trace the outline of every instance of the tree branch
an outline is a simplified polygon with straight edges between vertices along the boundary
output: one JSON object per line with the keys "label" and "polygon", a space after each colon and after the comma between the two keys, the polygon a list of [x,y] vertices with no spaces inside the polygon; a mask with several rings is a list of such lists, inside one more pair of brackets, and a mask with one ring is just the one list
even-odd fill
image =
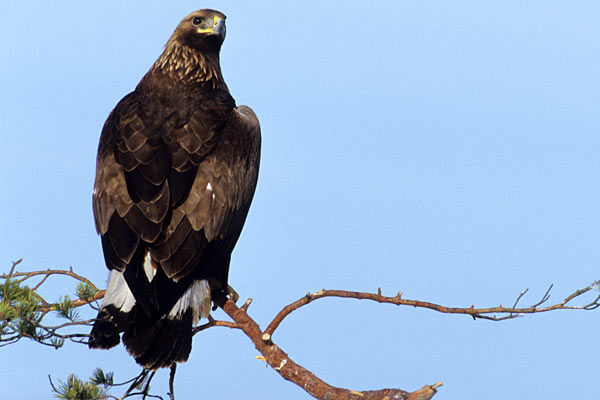
{"label": "tree branch", "polygon": [[[593,310],[600,307],[600,294],[588,304],[581,306],[572,306],[566,305],[572,300],[592,290],[598,290],[600,283],[595,281],[593,284],[570,295],[560,302],[550,306],[538,308],[550,298],[549,293],[553,286],[551,285],[540,301],[530,307],[522,308],[515,308],[520,299],[527,293],[528,289],[521,293],[515,302],[515,307],[504,307],[500,304],[498,307],[482,308],[477,309],[472,306],[467,308],[448,307],[428,302],[416,300],[402,299],[402,292],[393,297],[383,296],[380,289],[376,293],[359,292],[339,290],[327,290],[323,289],[314,293],[308,293],[298,300],[284,307],[275,317],[265,330],[265,334],[272,335],[277,328],[288,315],[300,308],[316,300],[329,297],[348,298],[374,301],[380,303],[409,306],[417,308],[425,308],[448,314],[465,314],[477,318],[498,321],[519,317],[526,314],[545,312],[561,309]],[[507,314],[500,317],[486,314]]]}
{"label": "tree branch", "polygon": [[362,392],[334,387],[328,384],[303,367],[293,361],[286,353],[273,343],[270,336],[261,331],[258,325],[247,313],[246,309],[239,308],[232,300],[222,298],[217,299],[217,303],[248,337],[262,356],[261,358],[285,379],[296,384],[317,399],[342,400],[381,400],[385,399],[410,400],[429,400],[437,391],[437,387],[441,386],[441,382],[431,386],[426,386],[419,391],[411,393],[398,389],[386,389]]}
{"label": "tree branch", "polygon": [[[273,319],[263,332],[259,326],[248,314],[248,308],[253,300],[249,299],[240,307],[223,295],[213,300],[233,321],[219,321],[209,317],[208,322],[193,328],[193,334],[217,326],[242,330],[262,356],[256,357],[263,360],[285,379],[296,384],[317,399],[340,400],[430,400],[442,384],[427,385],[416,391],[411,393],[398,389],[385,389],[370,391],[357,391],[331,386],[294,361],[273,342],[272,336],[285,318],[293,312],[316,300],[329,297],[358,299],[418,308],[426,308],[443,313],[469,315],[475,319],[486,319],[496,321],[519,317],[528,314],[564,309],[593,310],[600,307],[600,294],[594,300],[584,305],[570,305],[573,300],[592,290],[600,290],[600,281],[596,281],[592,285],[574,292],[558,303],[542,307],[550,298],[551,285],[539,301],[528,307],[517,308],[518,304],[528,292],[528,288],[518,295],[512,307],[502,306],[476,309],[472,306],[468,308],[448,307],[433,303],[417,300],[403,299],[401,291],[394,297],[382,296],[381,289],[374,293],[324,289],[314,293],[309,293],[283,308]],[[0,342],[7,344],[16,342],[22,337],[30,337],[37,341],[54,339],[59,340],[69,339],[83,343],[88,334],[77,334],[61,335],[56,330],[68,327],[87,325],[93,321],[76,321],[68,316],[69,322],[53,327],[41,326],[41,319],[50,311],[64,311],[65,302],[49,303],[44,300],[36,292],[50,275],[64,275],[84,283],[95,290],[92,295],[66,302],[67,307],[77,308],[86,305],[93,307],[92,303],[103,298],[105,294],[105,290],[99,290],[88,280],[72,271],[54,270],[38,271],[23,273],[14,270],[21,260],[13,263],[9,274],[0,276],[7,283],[15,277],[20,277],[18,284],[37,276],[42,276],[41,281],[30,290],[41,299],[34,313],[42,313],[36,324],[36,329],[45,331],[45,335],[38,334],[34,337],[20,331],[7,329],[5,325]],[[174,398],[173,392],[174,368],[170,376],[170,397]],[[8,284],[4,284],[2,302],[7,299]],[[127,391],[127,396],[134,395],[131,390],[141,382],[139,381]],[[0,313],[0,325],[7,322]],[[149,396],[145,387],[141,393]]]}

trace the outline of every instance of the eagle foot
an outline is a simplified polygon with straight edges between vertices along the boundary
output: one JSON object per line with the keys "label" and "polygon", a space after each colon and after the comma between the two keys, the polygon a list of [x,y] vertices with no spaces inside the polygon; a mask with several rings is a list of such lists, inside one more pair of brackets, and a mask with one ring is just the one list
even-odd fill
{"label": "eagle foot", "polygon": [[231,300],[235,303],[238,301],[240,296],[239,295],[229,284],[228,286],[228,295]]}

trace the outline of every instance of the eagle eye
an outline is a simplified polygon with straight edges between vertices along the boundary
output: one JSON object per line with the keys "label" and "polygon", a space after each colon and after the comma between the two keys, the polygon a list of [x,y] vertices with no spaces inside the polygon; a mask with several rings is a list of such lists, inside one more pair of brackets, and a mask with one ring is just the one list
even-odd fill
{"label": "eagle eye", "polygon": [[195,17],[192,19],[192,23],[194,26],[198,26],[202,24],[204,20],[202,17]]}

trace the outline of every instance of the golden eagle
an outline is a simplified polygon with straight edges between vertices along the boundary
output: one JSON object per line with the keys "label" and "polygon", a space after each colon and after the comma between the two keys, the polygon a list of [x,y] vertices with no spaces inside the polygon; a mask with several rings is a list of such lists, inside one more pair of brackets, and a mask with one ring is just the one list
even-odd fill
{"label": "golden eagle", "polygon": [[225,15],[215,10],[204,9],[191,13],[181,21],[168,41],[163,52],[134,90],[123,98],[109,115],[100,137],[93,197],[93,207],[96,229],[100,235],[105,261],[110,272],[105,297],[90,336],[90,348],[111,348],[119,343],[121,332],[124,344],[137,363],[148,369],[155,369],[186,361],[191,350],[192,326],[210,313],[211,301],[228,293],[228,274],[231,253],[241,233],[256,187],[260,154],[260,129],[257,117],[249,107],[237,106],[225,83],[220,69],[219,52],[225,37]]}

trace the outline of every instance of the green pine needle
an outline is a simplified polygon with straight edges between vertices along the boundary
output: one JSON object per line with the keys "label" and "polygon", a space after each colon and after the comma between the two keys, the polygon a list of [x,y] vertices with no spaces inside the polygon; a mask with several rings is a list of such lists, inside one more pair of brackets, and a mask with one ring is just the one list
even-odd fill
{"label": "green pine needle", "polygon": [[64,339],[56,337],[52,337],[50,340],[50,344],[56,348],[54,349],[57,349],[63,346],[65,341]]}
{"label": "green pine needle", "polygon": [[81,300],[86,300],[91,298],[96,294],[97,290],[95,289],[90,285],[86,282],[79,282],[76,288],[76,290],[75,295]]}
{"label": "green pine needle", "polygon": [[27,286],[21,286],[19,282],[8,278],[0,286],[0,318],[1,324],[0,335],[8,332],[13,333],[17,332],[23,336],[34,338],[38,337],[37,327],[41,319],[41,314],[38,310],[40,303],[33,290]]}
{"label": "green pine needle", "polygon": [[101,368],[97,368],[93,371],[91,379],[90,380],[93,384],[100,385],[110,386],[113,385],[113,373],[111,372],[105,373]]}
{"label": "green pine needle", "polygon": [[56,311],[60,317],[65,318],[73,322],[79,320],[79,313],[72,305],[72,301],[68,295],[60,297],[58,302],[56,304]]}
{"label": "green pine needle", "polygon": [[106,400],[108,396],[107,392],[96,384],[92,382],[85,382],[73,374],[71,374],[68,378],[66,382],[59,381],[58,387],[52,387],[56,398],[68,400]]}

